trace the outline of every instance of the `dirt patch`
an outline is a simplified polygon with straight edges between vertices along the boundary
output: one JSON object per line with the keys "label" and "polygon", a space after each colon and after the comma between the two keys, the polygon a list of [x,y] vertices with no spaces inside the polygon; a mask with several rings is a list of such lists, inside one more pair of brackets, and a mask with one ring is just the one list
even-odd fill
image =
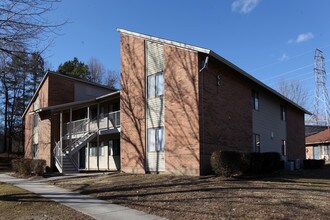
{"label": "dirt patch", "polygon": [[88,220],[92,218],[65,206],[51,201],[29,192],[14,186],[0,182],[0,219],[6,220],[15,219],[40,219],[44,220],[53,219],[81,219]]}
{"label": "dirt patch", "polygon": [[330,165],[323,169],[291,172],[283,172],[269,178],[254,180],[248,180],[226,179],[212,176],[204,177],[195,177],[159,175],[144,175],[114,174],[55,181],[53,183],[59,186],[94,196],[98,198],[153,214],[171,219],[226,219],[230,218],[241,219],[311,219],[328,219],[330,215]]}

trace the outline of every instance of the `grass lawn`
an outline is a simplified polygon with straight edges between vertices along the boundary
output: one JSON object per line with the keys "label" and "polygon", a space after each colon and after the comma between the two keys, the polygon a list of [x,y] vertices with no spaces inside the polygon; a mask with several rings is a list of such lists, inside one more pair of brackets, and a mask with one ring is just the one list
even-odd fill
{"label": "grass lawn", "polygon": [[63,205],[56,203],[24,190],[14,186],[4,183],[0,183],[0,220],[19,219],[44,219],[42,220],[51,219],[94,219],[81,213],[71,209]]}
{"label": "grass lawn", "polygon": [[148,175],[114,174],[58,180],[53,183],[59,186],[94,196],[98,198],[153,214],[173,219],[255,219],[330,219],[330,164],[324,168],[316,170],[303,170],[291,172],[283,171],[270,177],[256,180],[248,180],[226,179],[212,176],[202,177],[173,176],[165,175]]}

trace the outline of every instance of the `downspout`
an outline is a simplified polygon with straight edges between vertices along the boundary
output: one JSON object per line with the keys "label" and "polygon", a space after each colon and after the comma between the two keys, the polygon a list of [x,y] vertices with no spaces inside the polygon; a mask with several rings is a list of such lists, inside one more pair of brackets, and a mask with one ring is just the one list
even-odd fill
{"label": "downspout", "polygon": [[204,114],[204,70],[208,68],[208,62],[209,58],[208,55],[205,59],[203,67],[199,70],[200,75],[201,73],[202,81],[201,98],[201,109],[202,127],[202,142],[200,158],[200,164],[201,162],[200,169],[200,174],[202,173],[202,169],[204,166],[204,158],[205,140],[205,131],[204,127],[205,123]]}

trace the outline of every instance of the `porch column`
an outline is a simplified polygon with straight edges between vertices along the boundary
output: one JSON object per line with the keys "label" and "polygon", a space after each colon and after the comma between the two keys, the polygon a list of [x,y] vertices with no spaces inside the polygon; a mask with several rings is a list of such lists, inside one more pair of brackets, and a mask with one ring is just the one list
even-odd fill
{"label": "porch column", "polygon": [[72,140],[72,127],[73,129],[72,122],[72,108],[70,108],[70,117],[69,115],[70,119],[69,134],[69,140],[70,146],[71,148]]}
{"label": "porch column", "polygon": [[91,121],[90,118],[90,109],[88,105],[87,110],[87,114],[88,122],[88,126],[87,130],[88,128],[88,132],[90,132],[90,125]]}
{"label": "porch column", "polygon": [[100,116],[99,118],[100,114],[99,116],[100,112],[100,105],[98,102],[97,107],[97,170],[99,170],[99,120]]}
{"label": "porch column", "polygon": [[60,115],[60,146],[62,152],[62,146],[63,132],[63,113],[61,110]]}
{"label": "porch column", "polygon": [[86,166],[89,171],[90,169],[90,149],[89,148],[90,144],[91,143],[87,142],[87,148],[86,146],[87,152],[86,151],[87,158],[86,162],[87,160],[87,166]]}

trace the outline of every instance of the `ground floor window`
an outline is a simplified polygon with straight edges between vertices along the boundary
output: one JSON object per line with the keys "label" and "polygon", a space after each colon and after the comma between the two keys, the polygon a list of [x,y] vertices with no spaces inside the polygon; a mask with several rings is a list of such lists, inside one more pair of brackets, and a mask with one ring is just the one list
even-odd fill
{"label": "ground floor window", "polygon": [[90,142],[89,146],[90,156],[104,156],[104,144],[102,141],[99,147],[99,151],[97,155],[97,142]]}
{"label": "ground floor window", "polygon": [[119,156],[120,154],[120,140],[118,139],[112,139],[114,140],[109,140],[109,156]]}
{"label": "ground floor window", "polygon": [[259,134],[253,134],[253,142],[254,152],[260,152],[261,141],[260,136]]}
{"label": "ground floor window", "polygon": [[286,142],[285,140],[282,140],[282,155],[285,156],[287,155]]}
{"label": "ground floor window", "polygon": [[149,128],[148,131],[148,150],[149,152],[153,152],[158,151],[156,152],[164,151],[164,128],[162,127],[158,127],[160,128]]}
{"label": "ground floor window", "polygon": [[324,155],[328,154],[328,148],[327,150],[328,146],[324,145],[322,147],[322,154]]}
{"label": "ground floor window", "polygon": [[32,154],[33,158],[33,159],[37,159],[38,157],[38,144],[33,144],[32,147],[32,152],[33,156]]}
{"label": "ground floor window", "polygon": [[315,145],[313,148],[313,159],[320,159],[319,150],[319,146]]}

